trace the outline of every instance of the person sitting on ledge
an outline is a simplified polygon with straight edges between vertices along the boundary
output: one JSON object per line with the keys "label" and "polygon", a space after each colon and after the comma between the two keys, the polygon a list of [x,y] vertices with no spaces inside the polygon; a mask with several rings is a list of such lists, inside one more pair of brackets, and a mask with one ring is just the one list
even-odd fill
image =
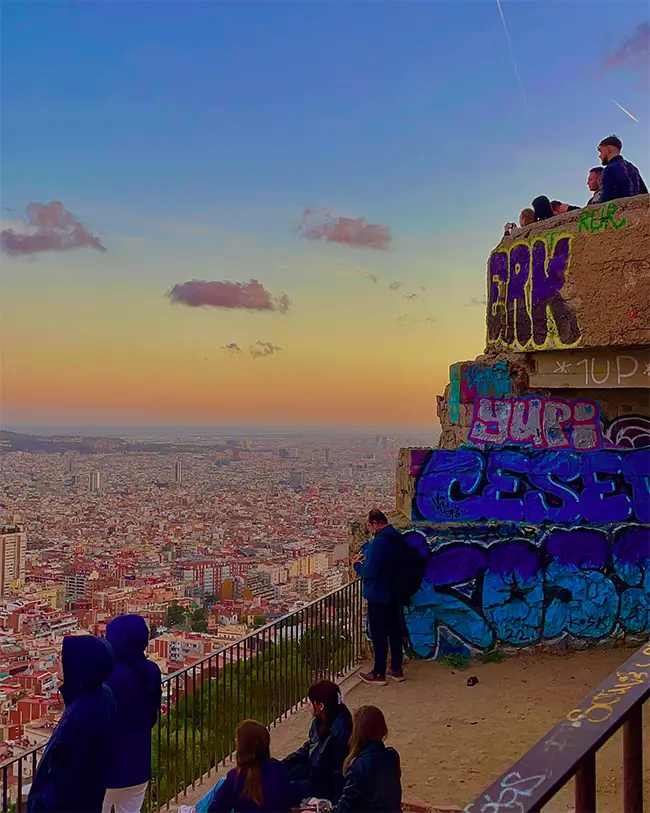
{"label": "person sitting on ledge", "polygon": [[305,799],[314,797],[328,800],[334,804],[338,801],[343,787],[343,764],[349,750],[349,744],[352,728],[352,716],[343,699],[338,686],[332,682],[324,680],[311,686],[307,694],[313,716],[308,739],[298,750],[284,759],[283,763],[288,771],[291,782],[291,805],[298,806]]}
{"label": "person sitting on ledge", "polygon": [[580,209],[580,207],[563,203],[558,200],[552,200],[551,203],[551,207],[555,216],[571,211],[574,211]]}
{"label": "person sitting on ledge", "polygon": [[283,764],[270,756],[270,733],[260,722],[249,720],[240,723],[236,733],[236,767],[228,772],[224,782],[217,787],[208,809],[208,813],[275,813],[290,813],[290,785],[288,773]]}
{"label": "person sitting on ledge", "polygon": [[536,222],[542,221],[554,217],[555,215],[552,209],[549,198],[545,196],[537,196],[532,202],[532,206],[534,211],[535,221]]}
{"label": "person sitting on ledge", "polygon": [[[519,219],[519,227],[520,229],[533,224],[535,221],[535,214],[533,209],[529,208],[524,208],[520,214]],[[519,231],[515,223],[510,222],[505,224],[504,229],[504,236],[508,236]]]}
{"label": "person sitting on ledge", "polygon": [[380,709],[374,706],[362,706],[355,713],[349,754],[344,763],[344,772],[345,782],[342,795],[332,813],[355,813],[360,810],[366,813],[400,813],[402,802],[401,773],[400,758],[397,750],[385,746],[385,740],[388,734],[385,718]]}
{"label": "person sitting on ledge", "polygon": [[621,198],[633,197],[642,194],[648,194],[648,190],[636,166],[622,157],[621,153],[622,147],[622,141],[615,135],[611,135],[601,141],[598,147],[601,162],[604,168],[601,180],[601,187],[600,204]]}
{"label": "person sitting on ledge", "polygon": [[603,170],[602,165],[597,167],[592,167],[589,171],[587,182],[588,189],[593,193],[586,205],[588,206],[600,203],[601,182]]}

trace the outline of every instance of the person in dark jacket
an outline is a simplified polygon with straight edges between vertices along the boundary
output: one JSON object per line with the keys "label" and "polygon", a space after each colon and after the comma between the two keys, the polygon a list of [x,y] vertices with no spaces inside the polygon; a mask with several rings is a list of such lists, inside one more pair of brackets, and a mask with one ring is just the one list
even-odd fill
{"label": "person in dark jacket", "polygon": [[239,725],[236,735],[236,768],[229,771],[224,782],[217,788],[208,809],[208,813],[273,813],[287,813],[291,810],[290,797],[290,784],[287,770],[283,764],[270,756],[270,736],[268,731],[260,722],[248,720]]}
{"label": "person in dark jacket", "polygon": [[160,668],[145,656],[149,633],[145,620],[137,614],[126,614],[114,618],[106,627],[106,637],[115,652],[116,664],[107,682],[114,695],[117,706],[116,733],[110,761],[108,788],[104,803],[103,813],[110,813],[112,807],[116,813],[139,813],[143,803],[147,785],[151,777],[151,731],[158,718],[162,693]]}
{"label": "person in dark jacket", "polygon": [[334,809],[335,813],[400,813],[402,801],[401,774],[400,758],[397,750],[384,746],[388,731],[384,716],[380,709],[374,706],[362,706],[355,713],[349,754],[344,765],[344,773],[345,783],[341,797]]}
{"label": "person in dark jacket", "polygon": [[352,716],[344,703],[338,687],[335,683],[324,680],[311,686],[308,693],[313,715],[308,740],[295,752],[285,758],[283,762],[288,771],[291,782],[291,802],[293,806],[299,805],[305,798],[316,798],[327,799],[333,803],[337,802],[343,788],[343,764],[349,750],[349,743],[352,727]]}
{"label": "person in dark jacket", "polygon": [[110,644],[94,635],[68,636],[63,639],[62,656],[63,685],[59,688],[66,708],[48,743],[36,770],[27,803],[27,813],[101,813],[109,777],[109,764],[116,712],[116,706],[111,690],[104,684],[113,669],[114,657]]}
{"label": "person in dark jacket", "polygon": [[621,156],[622,142],[616,135],[611,135],[601,141],[598,147],[601,162],[604,168],[601,178],[600,204],[617,199],[636,196],[642,194],[648,194],[648,189],[637,167]]}
{"label": "person in dark jacket", "polygon": [[375,509],[369,513],[366,524],[368,529],[374,536],[365,554],[360,554],[353,560],[355,569],[363,580],[363,595],[368,603],[368,619],[375,658],[372,672],[359,674],[363,682],[386,685],[388,648],[390,644],[391,667],[387,674],[393,679],[400,682],[404,680],[403,667],[403,647],[401,566],[403,545],[402,535],[390,524],[383,512]]}
{"label": "person in dark jacket", "polygon": [[538,196],[532,201],[532,205],[535,216],[535,222],[537,222],[549,219],[555,216],[549,198],[545,196]]}

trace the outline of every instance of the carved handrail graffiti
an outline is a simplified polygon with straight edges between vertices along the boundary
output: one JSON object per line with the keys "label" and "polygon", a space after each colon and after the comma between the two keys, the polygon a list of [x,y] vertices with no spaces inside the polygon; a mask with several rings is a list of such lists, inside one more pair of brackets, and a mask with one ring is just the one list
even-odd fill
{"label": "carved handrail graffiti", "polygon": [[574,708],[515,764],[509,768],[472,802],[465,809],[465,813],[498,813],[503,810],[516,810],[520,813],[537,813],[575,776],[575,813],[591,813],[595,810],[596,786],[595,756],[597,751],[624,725],[623,784],[622,813],[640,813],[643,809],[642,706],[650,696],[650,643],[640,649]]}

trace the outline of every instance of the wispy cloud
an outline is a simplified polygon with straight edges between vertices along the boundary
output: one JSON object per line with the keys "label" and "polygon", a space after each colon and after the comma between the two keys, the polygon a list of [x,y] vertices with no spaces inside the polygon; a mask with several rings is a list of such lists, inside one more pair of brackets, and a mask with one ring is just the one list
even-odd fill
{"label": "wispy cloud", "polygon": [[363,268],[357,268],[356,271],[357,274],[369,280],[374,284],[378,284],[378,276],[373,272],[367,269]]}
{"label": "wispy cloud", "polygon": [[480,299],[476,297],[472,297],[468,303],[465,303],[465,307],[469,307],[480,306],[485,307],[487,303],[485,298]]}
{"label": "wispy cloud", "polygon": [[636,71],[641,71],[646,75],[650,58],[650,23],[646,22],[639,25],[630,36],[626,38],[620,46],[606,57],[603,64],[607,70],[617,69],[626,67]]}
{"label": "wispy cloud", "polygon": [[414,316],[410,314],[405,313],[397,317],[396,321],[400,322],[423,323],[435,323],[436,320],[432,317],[421,318]]}
{"label": "wispy cloud", "polygon": [[275,298],[258,280],[253,279],[245,283],[229,281],[207,281],[194,279],[190,281],[176,284],[165,294],[173,304],[181,304],[190,307],[210,307],[224,309],[238,309],[260,311],[276,311],[282,313],[287,313],[292,302],[284,292]]}
{"label": "wispy cloud", "polygon": [[399,290],[402,286],[402,282],[398,281],[393,281],[395,282],[390,283],[388,287],[390,291],[395,291]]}
{"label": "wispy cloud", "polygon": [[352,247],[373,249],[385,251],[389,249],[391,242],[391,232],[388,226],[369,223],[363,218],[335,217],[326,209],[313,210],[305,209],[296,230],[301,237],[311,240],[322,240]]}
{"label": "wispy cloud", "polygon": [[402,298],[409,301],[412,301],[418,298],[418,294],[413,292],[411,293],[402,295]]}
{"label": "wispy cloud", "polygon": [[249,348],[250,355],[254,358],[267,357],[271,356],[283,350],[282,348],[270,342],[257,341],[254,345],[250,345]]}
{"label": "wispy cloud", "polygon": [[232,342],[222,346],[221,349],[229,353],[234,355],[241,354],[243,352],[239,346],[236,342]]}
{"label": "wispy cloud", "polygon": [[83,248],[91,248],[103,252],[107,250],[102,244],[100,238],[87,230],[71,213],[66,210],[61,202],[53,201],[49,204],[29,203],[25,219],[14,227],[3,228],[0,234],[0,246],[5,253],[14,257],[50,252],[68,251]]}

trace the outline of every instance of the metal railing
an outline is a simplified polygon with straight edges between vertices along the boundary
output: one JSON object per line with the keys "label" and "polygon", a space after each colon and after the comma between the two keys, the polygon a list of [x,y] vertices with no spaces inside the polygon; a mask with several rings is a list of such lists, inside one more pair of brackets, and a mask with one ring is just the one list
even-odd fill
{"label": "metal railing", "polygon": [[[180,802],[198,786],[208,783],[220,764],[225,764],[235,750],[235,729],[243,719],[252,718],[272,727],[305,702],[308,685],[320,679],[338,680],[353,669],[362,656],[364,642],[362,612],[361,582],[356,580],[253,632],[214,652],[197,659],[195,663],[163,678],[163,694],[159,720],[152,733],[152,779],[149,784],[145,808],[149,811],[160,811]],[[43,743],[0,765],[2,786],[2,813],[22,813],[25,809],[25,790],[31,783],[38,761],[47,743]]]}
{"label": "metal railing", "polygon": [[539,813],[573,777],[575,792],[575,813],[593,813],[597,810],[596,787],[596,753],[623,726],[623,784],[621,806],[622,813],[643,813],[643,706],[650,696],[650,643],[640,649],[575,708],[569,711],[559,723],[476,799],[465,808],[465,813],[495,813],[502,810],[515,810],[519,813]]}

